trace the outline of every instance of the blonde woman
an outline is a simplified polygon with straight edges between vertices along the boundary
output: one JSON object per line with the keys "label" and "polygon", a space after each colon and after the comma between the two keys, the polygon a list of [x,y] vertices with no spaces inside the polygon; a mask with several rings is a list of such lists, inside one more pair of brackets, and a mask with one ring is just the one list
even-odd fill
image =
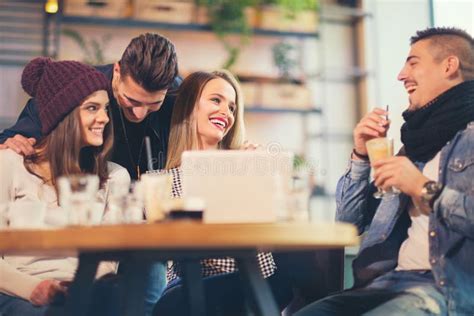
{"label": "blonde woman", "polygon": [[[182,193],[180,183],[181,172],[179,168],[181,164],[181,154],[188,150],[243,149],[245,130],[243,116],[244,112],[243,99],[239,84],[232,74],[225,70],[210,72],[195,72],[188,76],[183,82],[179,90],[172,116],[169,144],[166,168],[174,177],[173,195],[178,198]],[[208,316],[219,312],[225,315],[239,314],[244,308],[244,294],[234,260],[230,258],[214,258],[201,261],[203,278],[206,291]],[[169,283],[167,288],[155,307],[154,315],[187,315],[188,311],[181,284],[180,269],[176,262],[168,269],[167,278]],[[259,253],[258,258],[262,274],[269,281],[277,300],[281,306],[286,305],[291,297],[291,290],[276,273],[276,266],[270,253]]]}

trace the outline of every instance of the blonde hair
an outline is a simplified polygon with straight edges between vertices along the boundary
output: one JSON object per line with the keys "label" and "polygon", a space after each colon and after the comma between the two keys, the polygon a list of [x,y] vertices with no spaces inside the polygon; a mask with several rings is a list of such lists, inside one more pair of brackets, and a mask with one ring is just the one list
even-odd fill
{"label": "blonde hair", "polygon": [[197,134],[197,127],[193,113],[205,86],[210,80],[221,78],[228,82],[234,88],[236,95],[236,110],[234,113],[234,124],[218,145],[218,149],[236,149],[240,148],[244,140],[245,134],[244,117],[244,105],[242,93],[237,79],[227,70],[220,70],[211,72],[195,72],[191,74],[184,80],[179,89],[172,115],[167,158],[165,169],[171,169],[181,166],[181,154],[187,150],[199,150],[199,140]]}

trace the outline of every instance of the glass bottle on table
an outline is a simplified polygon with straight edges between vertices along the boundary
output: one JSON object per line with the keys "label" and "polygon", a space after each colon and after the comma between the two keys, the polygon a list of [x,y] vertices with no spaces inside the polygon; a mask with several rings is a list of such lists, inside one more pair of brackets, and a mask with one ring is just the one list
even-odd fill
{"label": "glass bottle on table", "polygon": [[[392,156],[394,151],[393,148],[393,138],[381,137],[383,138],[375,138],[370,140],[366,142],[366,146],[368,154],[371,164],[375,163],[377,161],[388,158]],[[399,194],[401,192],[397,189],[392,187],[385,191],[382,188],[378,187],[376,192],[372,195],[379,200],[385,196],[391,196]]]}

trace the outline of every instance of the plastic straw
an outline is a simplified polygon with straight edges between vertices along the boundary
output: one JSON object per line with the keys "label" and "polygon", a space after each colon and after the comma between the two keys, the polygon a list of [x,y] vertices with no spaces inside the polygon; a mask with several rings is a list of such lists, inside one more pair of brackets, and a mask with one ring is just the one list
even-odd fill
{"label": "plastic straw", "polygon": [[146,157],[147,161],[148,171],[152,171],[153,170],[153,166],[151,148],[150,137],[146,135],[145,140]]}

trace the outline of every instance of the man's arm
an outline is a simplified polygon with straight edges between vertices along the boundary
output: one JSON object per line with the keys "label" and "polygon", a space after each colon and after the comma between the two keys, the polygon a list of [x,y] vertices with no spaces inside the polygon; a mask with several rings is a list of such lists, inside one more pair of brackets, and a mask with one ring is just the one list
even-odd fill
{"label": "man's arm", "polygon": [[370,182],[370,166],[369,162],[356,160],[351,160],[350,165],[347,171],[339,180],[336,191],[336,201],[337,205],[336,216],[336,220],[351,223],[357,226],[360,234],[364,231],[366,226],[371,220],[380,201],[371,197],[376,188]]}
{"label": "man's arm", "polygon": [[367,153],[366,142],[373,138],[380,137],[384,137],[390,125],[390,121],[386,119],[387,111],[376,107],[374,110],[366,114],[359,122],[356,126],[353,132],[354,148],[349,167],[347,171],[339,181],[336,192],[336,198],[337,206],[336,219],[339,221],[348,222],[357,226],[360,234],[364,231],[367,224],[369,224],[378,206],[380,201],[372,198],[374,187],[370,182],[370,164],[368,160]]}
{"label": "man's arm", "polygon": [[427,215],[434,211],[436,216],[446,223],[449,228],[462,234],[463,235],[474,239],[474,196],[468,194],[451,188],[447,185],[436,199],[432,207],[422,202],[422,189],[425,183],[431,179],[423,175],[419,169],[406,157],[393,157],[375,162],[374,164],[376,170],[374,176],[376,185],[386,189],[390,187],[395,187],[411,197],[415,206],[418,206],[421,212]]}
{"label": "man's arm", "polygon": [[41,137],[41,124],[34,99],[30,99],[23,110],[15,124],[11,127],[5,130],[0,133],[0,149],[4,149],[9,148],[20,154],[27,155],[33,152],[33,146],[36,140]]}

